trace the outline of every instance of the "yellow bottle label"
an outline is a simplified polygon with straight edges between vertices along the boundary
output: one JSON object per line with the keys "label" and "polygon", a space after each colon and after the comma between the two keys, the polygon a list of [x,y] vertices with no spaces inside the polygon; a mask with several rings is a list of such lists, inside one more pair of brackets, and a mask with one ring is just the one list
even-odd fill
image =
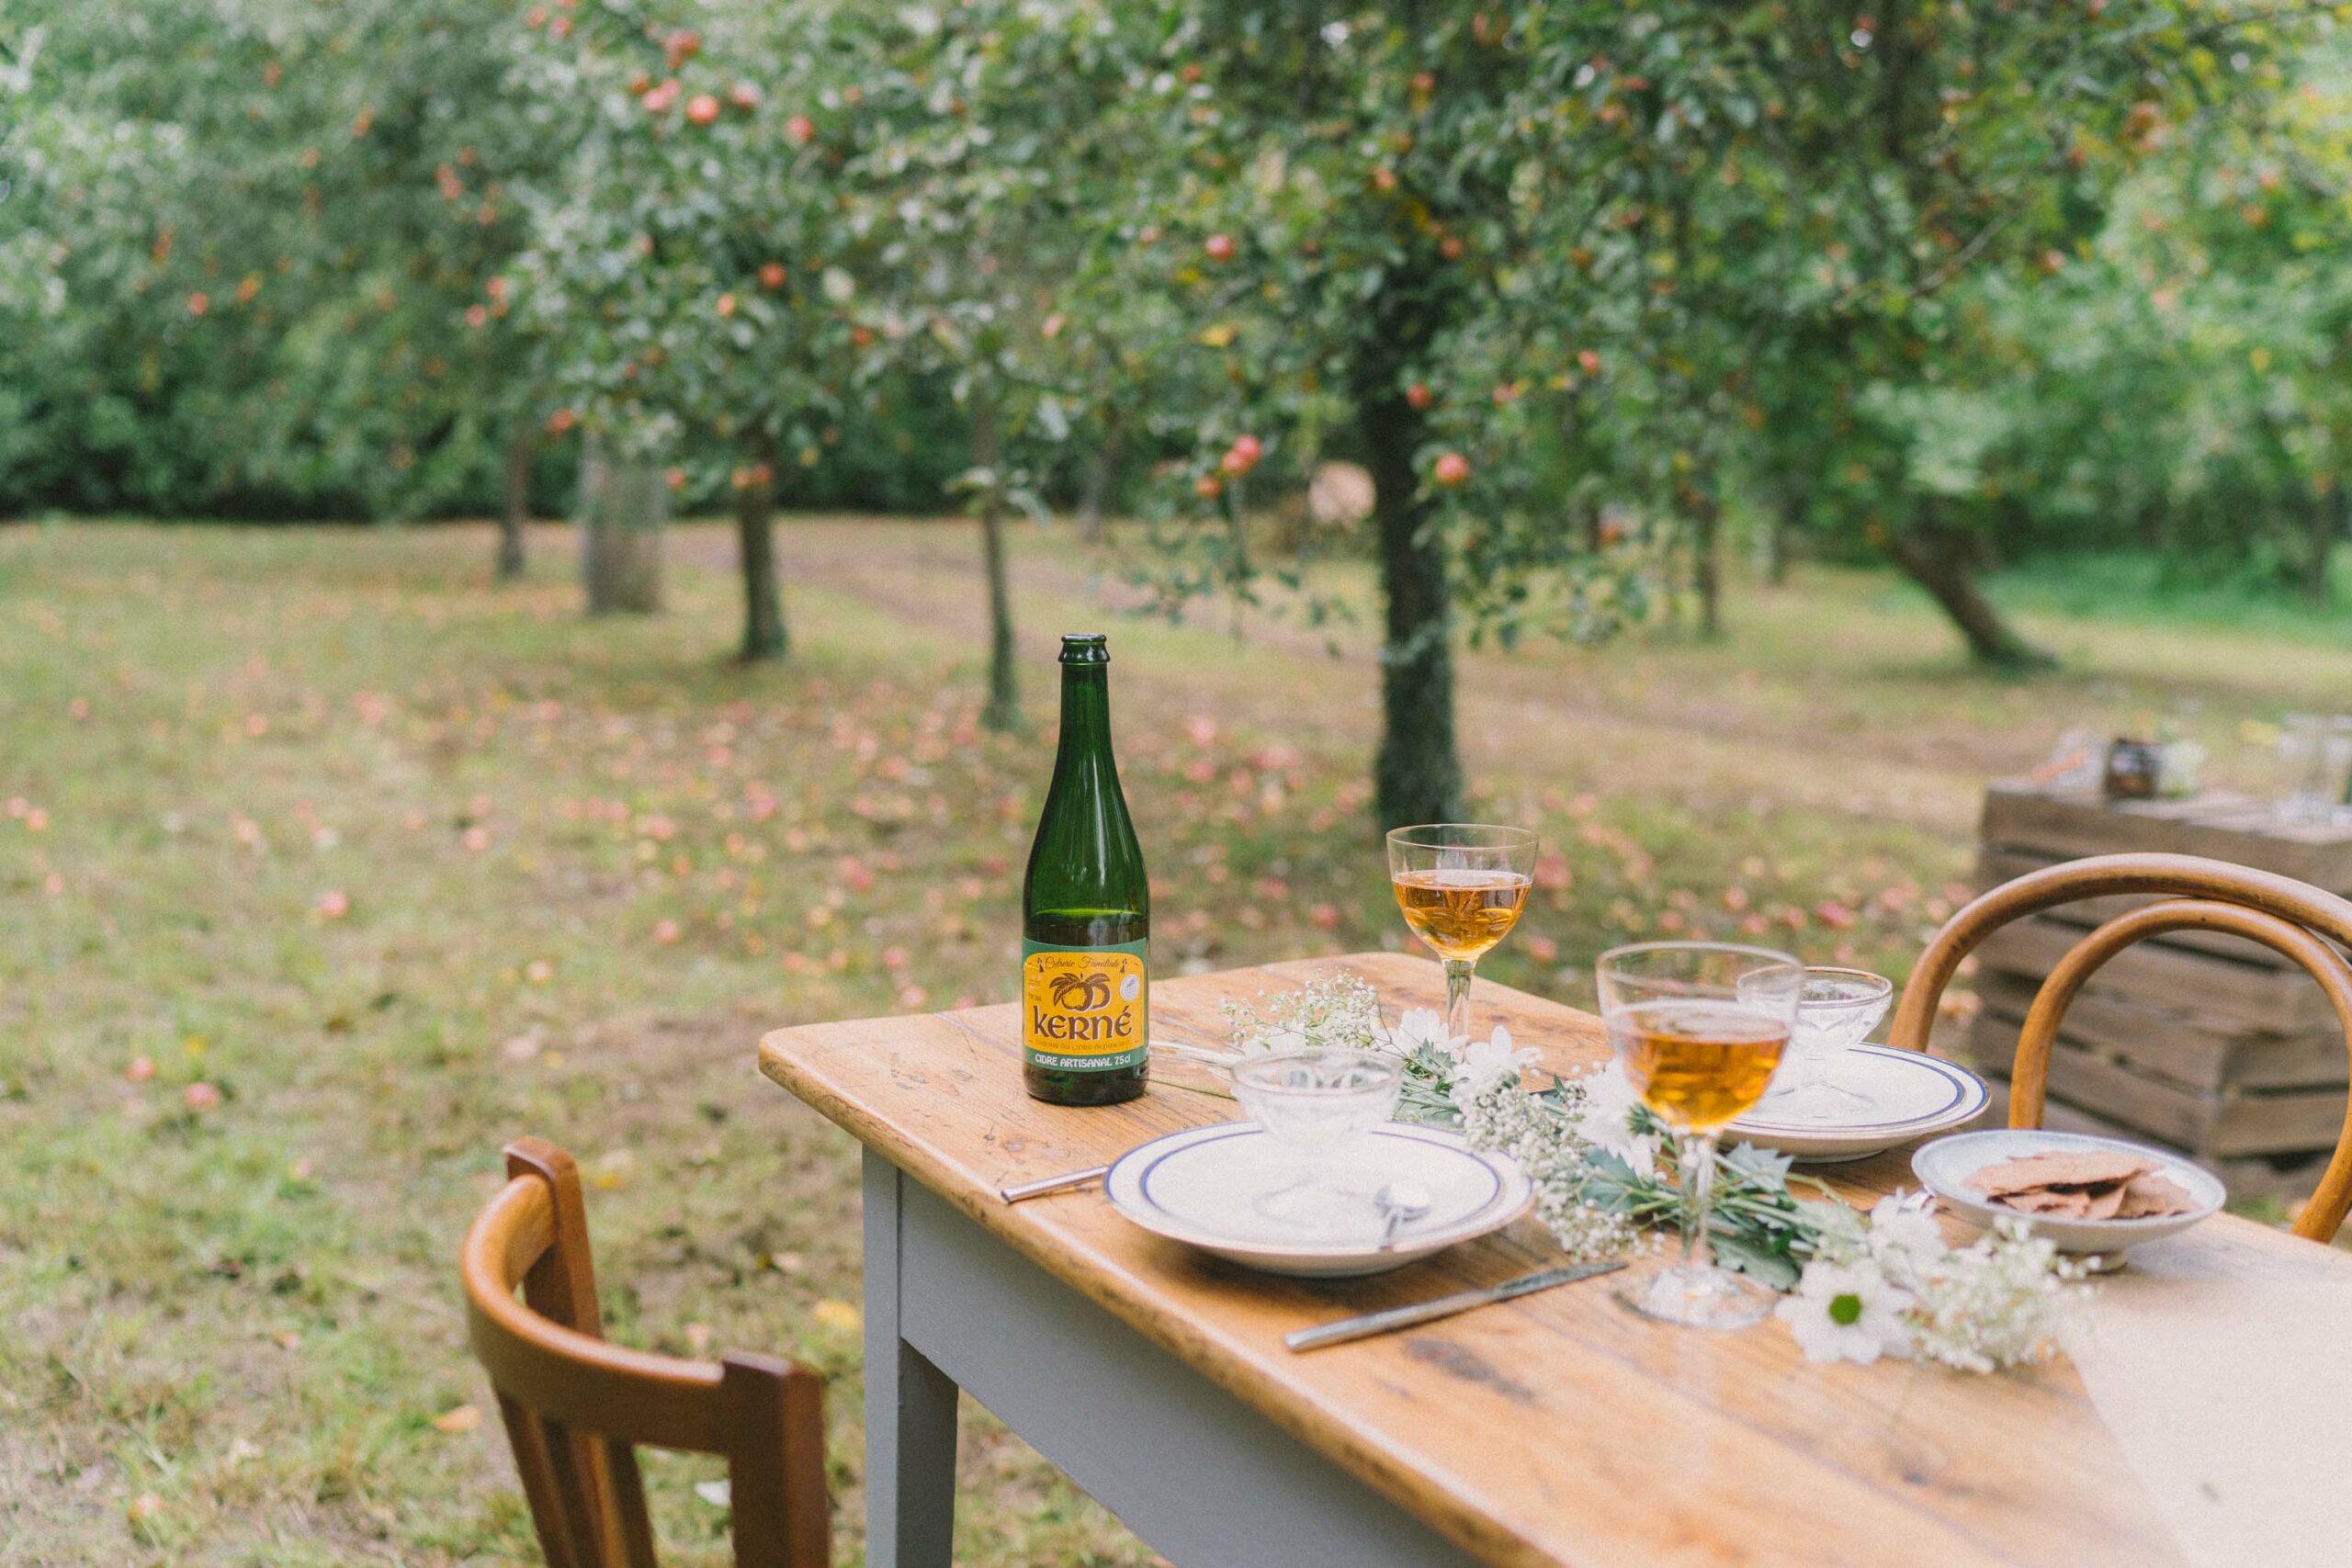
{"label": "yellow bottle label", "polygon": [[1145,943],[1139,942],[1108,948],[1065,948],[1025,942],[1023,973],[1023,1046],[1028,1062],[1043,1067],[1098,1071],[1131,1066],[1145,1060],[1148,1051],[1148,1004]]}

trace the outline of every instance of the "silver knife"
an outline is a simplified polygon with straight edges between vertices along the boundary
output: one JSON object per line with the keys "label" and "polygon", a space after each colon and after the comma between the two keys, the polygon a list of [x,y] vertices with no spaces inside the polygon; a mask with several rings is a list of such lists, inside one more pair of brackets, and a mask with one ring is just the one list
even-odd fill
{"label": "silver knife", "polygon": [[1460,1292],[1421,1303],[1351,1317],[1286,1334],[1283,1342],[1295,1353],[1360,1339],[1446,1317],[1481,1305],[1504,1301],[1626,1268],[1623,1258],[1578,1264],[1521,1276],[1489,1287]]}
{"label": "silver knife", "polygon": [[1101,1179],[1110,1168],[1106,1166],[1098,1166],[1000,1188],[1000,1197],[1005,1203],[1012,1204],[1046,1194],[1086,1185]]}

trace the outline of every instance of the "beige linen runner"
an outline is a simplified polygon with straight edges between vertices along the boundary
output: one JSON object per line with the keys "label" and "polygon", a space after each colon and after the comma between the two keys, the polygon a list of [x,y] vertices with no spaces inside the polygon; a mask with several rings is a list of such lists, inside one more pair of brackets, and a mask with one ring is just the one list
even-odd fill
{"label": "beige linen runner", "polygon": [[2352,1473],[2352,1284],[2321,1255],[2309,1266],[2241,1253],[2199,1263],[2178,1247],[2159,1242],[2132,1253],[2132,1267],[2102,1282],[2087,1319],[2064,1342],[2095,1406],[2193,1568],[2342,1568],[2352,1563],[2352,1506],[2345,1479]]}

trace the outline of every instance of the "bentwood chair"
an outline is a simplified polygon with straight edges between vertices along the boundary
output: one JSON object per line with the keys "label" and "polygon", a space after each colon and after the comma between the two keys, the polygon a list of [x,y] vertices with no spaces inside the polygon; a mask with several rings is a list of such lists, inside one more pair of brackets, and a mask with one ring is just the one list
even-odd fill
{"label": "bentwood chair", "polygon": [[[2118,896],[2154,896],[2161,901],[2137,906],[2090,931],[2056,964],[2030,1007],[2020,1034],[2010,1081],[2009,1119],[2011,1127],[2039,1128],[2043,1112],[2050,1053],[2067,1008],[2093,973],[2115,955],[2146,938],[2183,930],[2225,932],[2262,943],[2299,964],[2324,988],[2352,1050],[2352,967],[2340,948],[2352,944],[2352,901],[2290,878],[2201,857],[2157,853],[2127,853],[2086,858],[2034,870],[1983,895],[1953,915],[1928,945],[1903,993],[1888,1039],[1898,1047],[1924,1050],[1944,990],[1965,957],[1995,931],[2018,919],[2071,902]],[[2332,1240],[2352,1206],[2352,1107],[2348,1109],[2332,1159],[2293,1228],[2296,1235],[2324,1242]]]}
{"label": "bentwood chair", "polygon": [[544,1140],[526,1136],[505,1148],[509,1180],[469,1227],[461,1258],[471,1346],[491,1377],[548,1568],[655,1568],[654,1549],[634,1445],[722,1455],[729,1465],[733,1551],[740,1568],[824,1568],[830,1546],[820,1380],[809,1370],[779,1357],[737,1353],[711,1362],[681,1359],[614,1346],[603,1340],[579,1175],[572,1158]]}

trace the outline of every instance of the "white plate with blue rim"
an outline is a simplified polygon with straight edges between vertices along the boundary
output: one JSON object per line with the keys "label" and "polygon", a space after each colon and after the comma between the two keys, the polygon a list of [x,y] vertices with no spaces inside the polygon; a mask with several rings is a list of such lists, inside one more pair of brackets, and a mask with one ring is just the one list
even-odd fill
{"label": "white plate with blue rim", "polygon": [[[1363,1197],[1359,1218],[1346,1224],[1306,1224],[1283,1216],[1283,1204],[1268,1201],[1296,1187],[1306,1173],[1297,1156],[1250,1122],[1193,1128],[1142,1144],[1114,1163],[1104,1179],[1104,1191],[1115,1211],[1143,1229],[1234,1262],[1272,1273],[1308,1278],[1353,1277],[1389,1270],[1499,1229],[1525,1213],[1532,1202],[1532,1186],[1513,1162],[1499,1155],[1473,1151],[1459,1134],[1429,1126],[1386,1122],[1326,1164],[1321,1176],[1329,1186]],[[1384,1223],[1371,1199],[1383,1186],[1408,1183],[1429,1200],[1428,1212],[1399,1223],[1385,1246]]]}
{"label": "white plate with blue rim", "polygon": [[1983,1114],[1990,1099],[1984,1083],[1963,1066],[1914,1051],[1864,1043],[1837,1054],[1830,1066],[1826,1081],[1855,1098],[1825,1113],[1798,1116],[1776,1110],[1770,1095],[1755,1109],[1730,1123],[1722,1135],[1724,1144],[1749,1143],[1783,1153],[1801,1163],[1826,1164],[1856,1161],[1913,1141],[1964,1127]]}

